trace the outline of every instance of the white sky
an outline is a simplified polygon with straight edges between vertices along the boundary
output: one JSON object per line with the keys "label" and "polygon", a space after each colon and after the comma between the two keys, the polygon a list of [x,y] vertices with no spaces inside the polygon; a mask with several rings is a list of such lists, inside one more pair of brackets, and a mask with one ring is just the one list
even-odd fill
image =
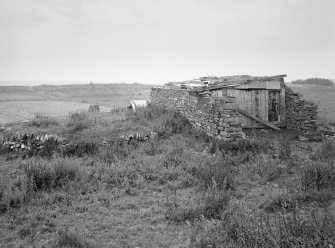
{"label": "white sky", "polygon": [[335,0],[330,0],[0,0],[0,81],[11,80],[25,80],[117,82],[164,83],[166,82],[191,79],[211,75],[217,76],[243,74],[260,75],[288,74],[287,80],[312,77],[319,77],[335,79]]}

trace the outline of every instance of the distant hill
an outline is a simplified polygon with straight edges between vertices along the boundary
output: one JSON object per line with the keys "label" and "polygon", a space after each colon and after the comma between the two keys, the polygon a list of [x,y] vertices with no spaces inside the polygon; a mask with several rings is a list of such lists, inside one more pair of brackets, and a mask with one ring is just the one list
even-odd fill
{"label": "distant hill", "polygon": [[299,85],[310,85],[327,86],[333,86],[334,84],[331,80],[319,78],[309,78],[311,79],[301,80],[292,81],[292,84]]}
{"label": "distant hill", "polygon": [[82,103],[99,104],[103,106],[113,107],[118,106],[125,106],[129,103],[131,99],[142,100],[149,100],[151,88],[154,85],[134,84],[124,84],[120,83],[110,84],[97,84],[93,83],[91,84],[79,84],[57,85],[22,86],[0,86],[0,102],[15,101],[69,101]]}

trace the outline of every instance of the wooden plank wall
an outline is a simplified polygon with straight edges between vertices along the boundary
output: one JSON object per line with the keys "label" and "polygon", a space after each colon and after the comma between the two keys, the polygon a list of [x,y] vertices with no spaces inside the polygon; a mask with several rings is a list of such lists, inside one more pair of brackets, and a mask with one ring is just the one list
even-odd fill
{"label": "wooden plank wall", "polygon": [[[227,90],[227,95],[230,96],[236,97],[236,100],[239,105],[239,108],[255,116],[257,116],[262,119],[266,121],[268,121],[268,91],[266,90],[258,90],[259,94],[258,93],[259,102],[258,113],[256,113],[255,102],[255,90],[241,90],[231,89],[231,88]],[[250,119],[250,118],[243,116],[242,120],[242,124],[248,125],[249,126],[253,126],[257,124],[255,121]]]}

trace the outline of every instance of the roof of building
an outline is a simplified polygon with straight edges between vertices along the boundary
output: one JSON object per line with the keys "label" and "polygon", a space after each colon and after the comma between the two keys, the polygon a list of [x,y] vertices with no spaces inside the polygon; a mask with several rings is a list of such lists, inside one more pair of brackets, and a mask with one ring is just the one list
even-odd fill
{"label": "roof of building", "polygon": [[216,77],[212,76],[208,77],[202,77],[198,79],[191,80],[179,82],[170,82],[164,85],[166,86],[164,87],[179,88],[189,89],[192,91],[199,92],[211,89],[218,89],[228,87],[233,87],[248,84],[254,82],[259,82],[270,81],[286,77],[286,73],[281,75],[269,76],[252,76],[246,75],[228,76]]}

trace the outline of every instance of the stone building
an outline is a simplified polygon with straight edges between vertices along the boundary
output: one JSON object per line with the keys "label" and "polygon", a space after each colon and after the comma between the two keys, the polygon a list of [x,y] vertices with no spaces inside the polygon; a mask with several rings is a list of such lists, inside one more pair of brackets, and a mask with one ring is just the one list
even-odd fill
{"label": "stone building", "polygon": [[230,140],[244,137],[243,128],[269,127],[274,129],[285,128],[296,129],[305,133],[312,133],[316,131],[317,125],[317,106],[314,104],[303,99],[301,95],[293,92],[284,82],[285,75],[277,75],[279,76],[261,77],[241,76],[219,77],[203,77],[198,79],[181,82],[168,83],[161,87],[152,88],[151,95],[151,104],[167,108],[181,113],[188,118],[193,125],[205,131],[208,135],[216,137],[220,139]]}

